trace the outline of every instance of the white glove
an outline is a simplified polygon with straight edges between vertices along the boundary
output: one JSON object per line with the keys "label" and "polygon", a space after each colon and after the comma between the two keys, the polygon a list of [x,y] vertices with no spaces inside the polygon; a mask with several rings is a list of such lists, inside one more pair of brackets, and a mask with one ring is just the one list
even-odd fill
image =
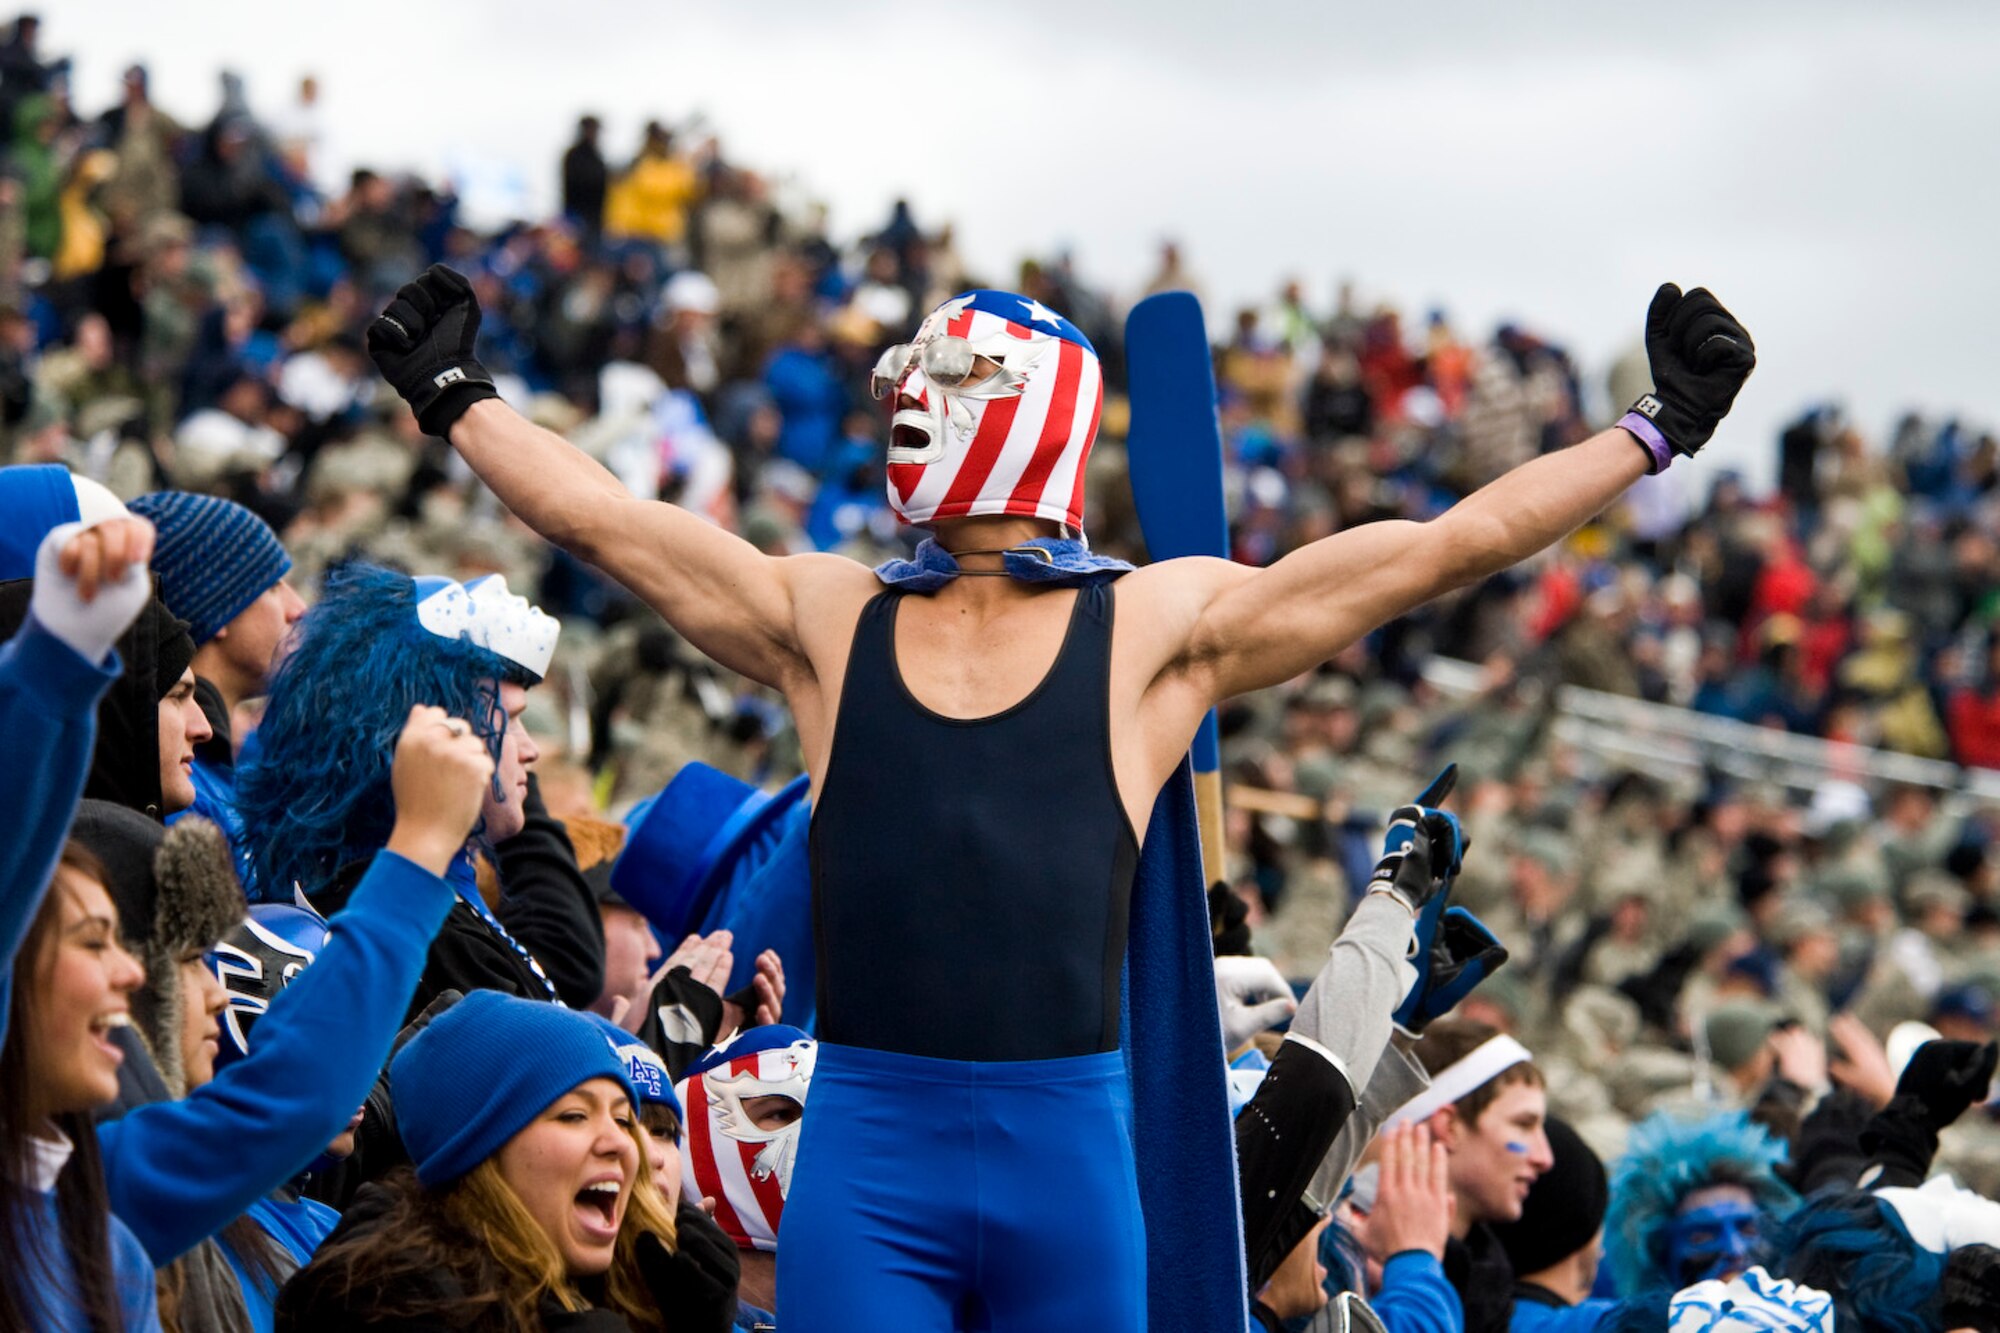
{"label": "white glove", "polygon": [[1299,1007],[1287,980],[1266,957],[1231,955],[1214,959],[1214,973],[1226,1051],[1233,1050],[1275,1024],[1291,1017]]}
{"label": "white glove", "polygon": [[57,526],[44,537],[37,551],[34,585],[29,611],[43,628],[91,663],[104,664],[120,635],[134,622],[151,596],[152,587],[148,565],[136,561],[128,565],[121,579],[101,583],[94,598],[86,604],[78,594],[76,580],[60,572],[59,557],[66,543],[92,524],[74,522]]}

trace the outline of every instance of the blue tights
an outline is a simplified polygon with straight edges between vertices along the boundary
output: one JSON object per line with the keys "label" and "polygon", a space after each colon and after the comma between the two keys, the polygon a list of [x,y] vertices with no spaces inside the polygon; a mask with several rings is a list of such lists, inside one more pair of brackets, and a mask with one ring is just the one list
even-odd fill
{"label": "blue tights", "polygon": [[1044,1333],[1059,1329],[1139,1333],[1146,1325],[1145,1237],[1131,1152],[1129,1094],[1121,1052],[999,1064],[951,1061],[820,1043],[778,1244],[778,1309],[784,1333]]}

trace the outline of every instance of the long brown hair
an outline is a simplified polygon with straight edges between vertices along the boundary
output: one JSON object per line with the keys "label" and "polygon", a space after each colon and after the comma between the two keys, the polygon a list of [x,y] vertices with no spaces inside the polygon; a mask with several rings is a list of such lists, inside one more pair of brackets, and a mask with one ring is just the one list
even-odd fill
{"label": "long brown hair", "polygon": [[109,1240],[109,1204],[94,1127],[88,1113],[76,1112],[55,1116],[54,1126],[74,1144],[73,1154],[56,1180],[55,1195],[60,1247],[74,1273],[61,1275],[50,1237],[34,1221],[41,1208],[30,1185],[33,1140],[45,1126],[29,1123],[30,1087],[37,1073],[30,1067],[25,1036],[53,967],[64,892],[59,880],[65,873],[104,884],[107,872],[92,854],[72,841],[62,851],[56,882],[50,886],[22,941],[7,1003],[9,1020],[0,1053],[0,1253],[9,1257],[0,1267],[0,1331],[27,1330],[31,1290],[56,1291],[76,1302],[94,1333],[124,1333]]}
{"label": "long brown hair", "polygon": [[[456,1327],[511,1333],[530,1333],[541,1328],[541,1306],[550,1299],[569,1312],[590,1309],[593,1304],[566,1272],[561,1254],[502,1175],[496,1157],[491,1156],[439,1193],[424,1189],[409,1168],[400,1168],[382,1181],[393,1202],[376,1224],[321,1248],[281,1299],[279,1329],[288,1327],[287,1304],[328,1300],[344,1305],[357,1299],[371,1321],[449,1317]],[[674,1249],[675,1224],[652,1180],[646,1145],[635,1124],[627,1129],[639,1150],[638,1171],[616,1241],[613,1263],[603,1280],[603,1305],[622,1314],[637,1333],[665,1333],[665,1318],[639,1271],[636,1248],[642,1234],[653,1232]]]}

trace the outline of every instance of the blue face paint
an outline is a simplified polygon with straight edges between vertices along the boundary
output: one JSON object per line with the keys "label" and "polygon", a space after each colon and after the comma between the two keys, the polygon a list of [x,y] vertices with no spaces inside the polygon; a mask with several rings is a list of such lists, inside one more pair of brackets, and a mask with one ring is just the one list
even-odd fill
{"label": "blue face paint", "polygon": [[1519,1156],[1526,1156],[1529,1150],[1528,1146],[1524,1143],[1513,1141],[1507,1141],[1504,1146],[1509,1153]]}
{"label": "blue face paint", "polygon": [[1761,1213],[1753,1202],[1724,1199],[1677,1214],[1666,1230],[1666,1255],[1668,1271],[1683,1285],[1712,1278],[1726,1278],[1741,1273],[1749,1266],[1750,1256],[1760,1237]]}

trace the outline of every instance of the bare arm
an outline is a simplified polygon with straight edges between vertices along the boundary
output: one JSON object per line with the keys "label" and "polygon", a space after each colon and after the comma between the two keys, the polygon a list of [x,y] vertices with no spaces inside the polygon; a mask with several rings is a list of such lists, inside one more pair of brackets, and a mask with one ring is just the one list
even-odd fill
{"label": "bare arm", "polygon": [[655,609],[696,647],[729,670],[781,688],[807,666],[794,622],[794,597],[788,568],[794,561],[766,556],[739,537],[673,505],[635,498],[609,471],[557,435],[531,423],[495,398],[474,403],[450,428],[450,442],[507,507],[544,538],[601,569]]}
{"label": "bare arm", "polygon": [[1366,524],[1316,541],[1261,571],[1208,563],[1213,589],[1189,636],[1185,661],[1213,701],[1280,683],[1322,662],[1375,628],[1452,589],[1478,581],[1545,549],[1597,514],[1647,471],[1648,455],[1625,430],[1610,429],[1565,450],[1532,460],[1500,477],[1430,522],[1388,521]]}
{"label": "bare arm", "polygon": [[608,471],[557,436],[526,421],[500,401],[491,376],[474,354],[482,312],[467,278],[439,264],[403,286],[367,331],[367,347],[380,372],[413,409],[424,431],[446,437],[503,502],[541,536],[601,568],[653,607],[704,653],[734,671],[783,690],[789,695],[813,679],[793,614],[801,583],[817,587],[812,574],[829,569],[827,556],[768,558],[744,541],[670,505],[635,499]]}

